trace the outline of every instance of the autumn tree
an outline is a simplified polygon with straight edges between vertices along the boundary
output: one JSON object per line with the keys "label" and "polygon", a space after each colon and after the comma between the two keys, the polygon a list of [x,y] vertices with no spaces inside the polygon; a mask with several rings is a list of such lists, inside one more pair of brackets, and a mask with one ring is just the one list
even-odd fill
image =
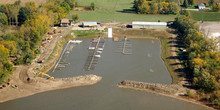
{"label": "autumn tree", "polygon": [[17,43],[18,42],[12,41],[0,41],[0,44],[4,45],[4,47],[8,49],[10,57],[11,56],[15,56],[17,52],[17,47],[16,49]]}
{"label": "autumn tree", "polygon": [[162,2],[163,12],[164,14],[168,14],[169,12],[169,6],[168,8],[169,4],[168,2]]}

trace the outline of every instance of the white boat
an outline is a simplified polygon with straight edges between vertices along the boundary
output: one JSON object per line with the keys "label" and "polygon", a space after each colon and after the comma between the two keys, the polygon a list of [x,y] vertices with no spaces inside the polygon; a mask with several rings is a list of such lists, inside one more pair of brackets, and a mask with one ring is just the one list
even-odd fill
{"label": "white boat", "polygon": [[94,56],[100,58],[102,56],[100,55],[96,55]]}
{"label": "white boat", "polygon": [[76,44],[79,44],[83,41],[81,40],[71,40],[68,42]]}
{"label": "white boat", "polygon": [[65,51],[65,53],[71,53],[69,51]]}
{"label": "white boat", "polygon": [[94,47],[89,47],[89,50],[94,50],[96,48]]}
{"label": "white boat", "polygon": [[96,51],[96,52],[101,54],[103,52],[101,51]]}
{"label": "white boat", "polygon": [[98,51],[103,51],[103,48],[98,48]]}

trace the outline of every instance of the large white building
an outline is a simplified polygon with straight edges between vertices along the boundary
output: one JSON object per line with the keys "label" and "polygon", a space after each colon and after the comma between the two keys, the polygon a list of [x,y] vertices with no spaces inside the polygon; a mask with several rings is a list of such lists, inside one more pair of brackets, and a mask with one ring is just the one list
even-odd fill
{"label": "large white building", "polygon": [[97,22],[83,22],[82,25],[84,27],[97,27]]}
{"label": "large white building", "polygon": [[132,22],[132,28],[139,28],[154,29],[166,29],[167,27],[167,23],[165,22],[145,22],[136,21]]}

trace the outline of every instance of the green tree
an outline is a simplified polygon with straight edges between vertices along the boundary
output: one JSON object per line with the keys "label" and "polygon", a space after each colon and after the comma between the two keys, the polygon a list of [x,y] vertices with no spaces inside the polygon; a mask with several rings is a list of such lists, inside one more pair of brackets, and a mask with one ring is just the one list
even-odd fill
{"label": "green tree", "polygon": [[188,4],[190,5],[194,5],[194,0],[188,0]]}
{"label": "green tree", "polygon": [[18,13],[19,13],[18,16],[18,20],[20,25],[24,23],[27,19],[30,19],[34,17],[34,15],[37,11],[37,7],[35,2],[28,2],[24,5],[26,6],[21,8],[20,9]]}
{"label": "green tree", "polygon": [[184,0],[183,5],[183,7],[187,8],[188,6],[187,0]]}
{"label": "green tree", "polygon": [[152,14],[158,14],[159,13],[158,8],[158,3],[152,3],[150,6],[150,10]]}
{"label": "green tree", "polygon": [[208,4],[210,5],[208,6],[212,6],[214,4],[214,0],[209,0]]}
{"label": "green tree", "polygon": [[72,14],[72,20],[74,20],[75,22],[80,19],[79,18],[78,14],[74,14],[76,13]]}
{"label": "green tree", "polygon": [[63,8],[65,12],[65,13],[69,13],[69,12],[71,9],[71,7],[69,6],[70,5],[64,2],[61,4],[62,9]]}
{"label": "green tree", "polygon": [[8,19],[6,15],[6,14],[0,12],[0,23],[5,26],[6,25],[8,25]]}
{"label": "green tree", "polygon": [[93,12],[96,8],[95,3],[93,1],[90,5],[91,10],[93,10]]}
{"label": "green tree", "polygon": [[78,7],[78,3],[79,2],[75,1],[75,7]]}
{"label": "green tree", "polygon": [[214,3],[213,2],[211,9],[213,12],[217,12],[218,10],[218,8],[216,4]]}
{"label": "green tree", "polygon": [[190,12],[187,10],[182,10],[181,14],[187,16],[185,17],[190,17]]}
{"label": "green tree", "polygon": [[169,13],[170,14],[178,14],[180,10],[180,9],[177,3],[173,2],[170,2],[168,7]]}
{"label": "green tree", "polygon": [[64,0],[64,2],[65,2],[72,8],[76,7],[75,6],[75,0]]}

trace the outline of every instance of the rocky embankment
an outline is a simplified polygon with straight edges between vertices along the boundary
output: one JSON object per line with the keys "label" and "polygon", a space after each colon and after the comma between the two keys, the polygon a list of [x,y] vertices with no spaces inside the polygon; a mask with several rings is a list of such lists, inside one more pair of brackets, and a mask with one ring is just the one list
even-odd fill
{"label": "rocky embankment", "polygon": [[186,89],[181,86],[177,84],[167,84],[153,83],[149,83],[141,82],[133,81],[125,80],[121,82],[118,85],[119,87],[126,88],[138,89],[143,90],[154,92],[167,94],[168,95],[173,94],[171,95],[175,95],[177,96],[186,94]]}

